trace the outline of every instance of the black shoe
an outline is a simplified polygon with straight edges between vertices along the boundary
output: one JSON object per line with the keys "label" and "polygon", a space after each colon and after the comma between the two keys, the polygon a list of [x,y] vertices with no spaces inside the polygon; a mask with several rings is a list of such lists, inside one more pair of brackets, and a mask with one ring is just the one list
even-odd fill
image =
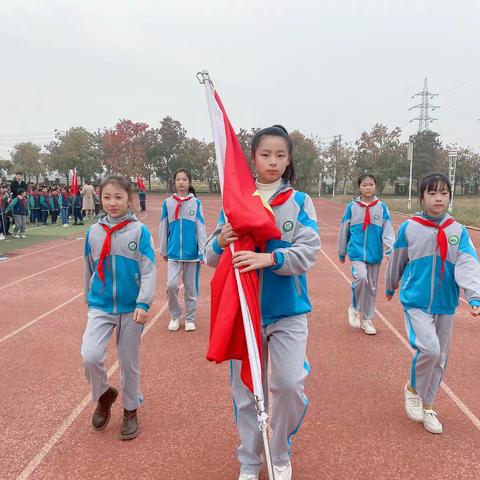
{"label": "black shoe", "polygon": [[124,409],[124,415],[122,424],[121,428],[120,437],[121,440],[130,440],[136,438],[138,433],[137,410],[128,410]]}
{"label": "black shoe", "polygon": [[97,406],[92,417],[92,421],[93,427],[97,430],[103,430],[107,426],[110,419],[111,413],[111,406],[115,401],[118,395],[118,391],[113,387],[109,387],[102,395],[97,402]]}

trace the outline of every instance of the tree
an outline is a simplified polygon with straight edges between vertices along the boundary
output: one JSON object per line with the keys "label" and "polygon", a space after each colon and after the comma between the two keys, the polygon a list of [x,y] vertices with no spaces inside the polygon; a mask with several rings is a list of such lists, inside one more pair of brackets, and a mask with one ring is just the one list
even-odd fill
{"label": "tree", "polygon": [[160,137],[159,152],[161,160],[157,168],[156,172],[159,177],[166,182],[167,192],[172,191],[173,187],[172,174],[179,166],[180,156],[184,149],[187,131],[183,128],[181,123],[169,116],[163,118],[159,132]]}
{"label": "tree", "polygon": [[160,149],[160,134],[159,129],[150,128],[144,132],[143,139],[144,139],[145,155],[145,168],[147,173],[147,177],[149,186],[149,190],[151,191],[151,179],[155,172],[160,169],[162,159]]}
{"label": "tree", "polygon": [[447,152],[443,149],[438,133],[431,131],[423,131],[411,136],[410,139],[414,144],[413,157],[413,172],[412,177],[417,180],[417,186],[421,178],[435,171],[448,173],[448,157]]}
{"label": "tree", "polygon": [[356,177],[366,172],[374,174],[377,180],[377,187],[380,194],[388,183],[393,183],[398,177],[408,175],[408,167],[406,157],[406,146],[400,142],[401,129],[397,127],[389,131],[387,126],[380,124],[375,124],[370,132],[362,132],[360,139],[356,141],[356,152],[354,156],[355,170]]}
{"label": "tree", "polygon": [[81,127],[73,127],[64,132],[60,131],[56,131],[54,140],[45,146],[46,152],[45,161],[50,170],[55,170],[67,177],[67,184],[70,172],[76,167],[79,176],[83,179],[90,179],[102,171],[102,144],[100,135],[92,133]]}
{"label": "tree", "polygon": [[148,124],[139,122],[135,123],[130,120],[122,119],[116,124],[114,129],[104,131],[103,136],[103,146],[105,153],[105,165],[108,171],[112,173],[117,173],[129,177],[139,174],[144,175],[149,173],[145,165],[146,155],[145,151],[146,149],[144,135],[148,128]]}
{"label": "tree", "polygon": [[299,190],[311,191],[313,185],[318,185],[319,165],[319,151],[315,142],[312,138],[305,137],[300,131],[296,130],[290,133],[293,143],[295,178],[295,183]]}
{"label": "tree", "polygon": [[8,160],[6,160],[0,159],[0,175],[4,176],[10,173],[12,173],[12,171],[14,167],[12,162]]}
{"label": "tree", "polygon": [[248,162],[250,162],[251,156],[251,149],[252,141],[254,136],[261,128],[251,128],[250,130],[242,129],[242,127],[236,135],[238,139],[246,158]]}
{"label": "tree", "polygon": [[478,194],[478,188],[480,173],[480,155],[467,148],[460,148],[456,145],[446,147],[446,150],[457,150],[457,157],[455,181],[456,184],[461,186],[461,193],[465,194],[465,187],[467,182],[472,182],[473,191]]}
{"label": "tree", "polygon": [[46,171],[45,165],[42,162],[41,147],[30,142],[24,142],[15,145],[11,155],[13,166],[15,171],[22,171],[26,177],[34,176],[36,178],[36,182],[38,183],[40,175]]}

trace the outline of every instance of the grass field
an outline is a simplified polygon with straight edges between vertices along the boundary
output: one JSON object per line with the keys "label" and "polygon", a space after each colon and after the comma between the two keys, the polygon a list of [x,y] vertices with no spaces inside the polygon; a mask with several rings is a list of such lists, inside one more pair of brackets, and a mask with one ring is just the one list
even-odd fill
{"label": "grass field", "polygon": [[[469,226],[480,227],[480,197],[468,196],[466,197],[455,197],[454,200],[452,215],[461,223]],[[387,205],[391,211],[408,214],[421,210],[417,198],[412,198],[412,208],[411,212],[408,211],[408,201],[407,197],[384,195],[381,198]],[[347,203],[352,200],[353,195],[336,195],[335,200]],[[331,196],[323,195],[322,197],[326,199],[331,199]]]}
{"label": "grass field", "polygon": [[10,230],[11,235],[6,237],[6,240],[0,241],[0,257],[13,251],[29,247],[38,243],[42,243],[51,240],[63,238],[67,239],[68,238],[85,237],[85,233],[91,224],[96,222],[96,219],[92,220],[86,220],[84,225],[72,225],[68,228],[63,228],[59,222],[55,225],[48,224],[48,227],[41,227],[34,225],[27,224],[26,235],[27,238],[23,239],[18,239],[13,237],[13,225],[11,225]]}

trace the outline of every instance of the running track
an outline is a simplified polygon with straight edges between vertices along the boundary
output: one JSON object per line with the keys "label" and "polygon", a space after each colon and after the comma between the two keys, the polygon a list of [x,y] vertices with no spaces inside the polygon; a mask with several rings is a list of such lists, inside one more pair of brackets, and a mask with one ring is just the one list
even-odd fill
{"label": "running track", "polygon": [[[85,479],[90,478],[192,480],[236,480],[239,471],[234,451],[238,442],[233,420],[227,365],[211,365],[204,359],[208,340],[209,286],[212,269],[202,268],[197,332],[167,332],[168,314],[165,303],[166,264],[159,260],[157,296],[142,344],[142,381],[145,403],[139,414],[141,434],[135,441],[121,442],[117,439],[121,421],[121,401],[115,404],[112,419],[106,431],[96,433],[89,424],[94,405],[88,401],[88,387],[81,368],[80,345],[86,317],[86,307],[83,301],[83,241],[55,241],[33,247],[0,264],[0,389],[0,479]],[[314,311],[310,316],[309,359],[313,369],[306,388],[310,401],[308,415],[293,444],[294,478],[300,480],[335,479],[480,479],[480,346],[480,321],[469,316],[466,304],[459,306],[446,379],[449,395],[442,389],[436,405],[446,433],[435,437],[404,417],[402,389],[410,366],[410,354],[404,343],[403,315],[397,298],[390,303],[383,299],[383,276],[378,300],[377,335],[370,338],[348,327],[345,313],[350,302],[349,265],[336,262],[336,230],[344,207],[339,203],[315,199],[323,248],[308,280]],[[149,213],[143,220],[157,237],[161,198],[149,196]],[[219,206],[218,197],[203,197],[208,232],[214,228]],[[120,383],[113,344],[108,359],[112,384]],[[475,243],[480,248],[480,232],[470,232]],[[393,216],[396,226],[405,218]]]}

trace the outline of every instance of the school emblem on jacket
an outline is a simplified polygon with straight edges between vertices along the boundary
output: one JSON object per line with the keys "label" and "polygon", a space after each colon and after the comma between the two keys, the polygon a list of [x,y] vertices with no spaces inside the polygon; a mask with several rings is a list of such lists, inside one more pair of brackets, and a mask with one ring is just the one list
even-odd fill
{"label": "school emblem on jacket", "polygon": [[283,223],[282,229],[286,232],[288,232],[292,230],[294,226],[294,223],[291,221],[289,220]]}
{"label": "school emblem on jacket", "polygon": [[380,215],[379,214],[375,214],[374,217],[375,220],[380,220]]}
{"label": "school emblem on jacket", "polygon": [[136,251],[137,247],[137,243],[134,241],[130,241],[132,242],[129,242],[128,246],[129,250],[134,251]]}
{"label": "school emblem on jacket", "polygon": [[448,240],[449,244],[453,246],[458,245],[459,241],[459,237],[456,235],[451,235]]}
{"label": "school emblem on jacket", "polygon": [[190,216],[194,216],[195,215],[195,211],[194,210],[190,210],[189,213]]}

